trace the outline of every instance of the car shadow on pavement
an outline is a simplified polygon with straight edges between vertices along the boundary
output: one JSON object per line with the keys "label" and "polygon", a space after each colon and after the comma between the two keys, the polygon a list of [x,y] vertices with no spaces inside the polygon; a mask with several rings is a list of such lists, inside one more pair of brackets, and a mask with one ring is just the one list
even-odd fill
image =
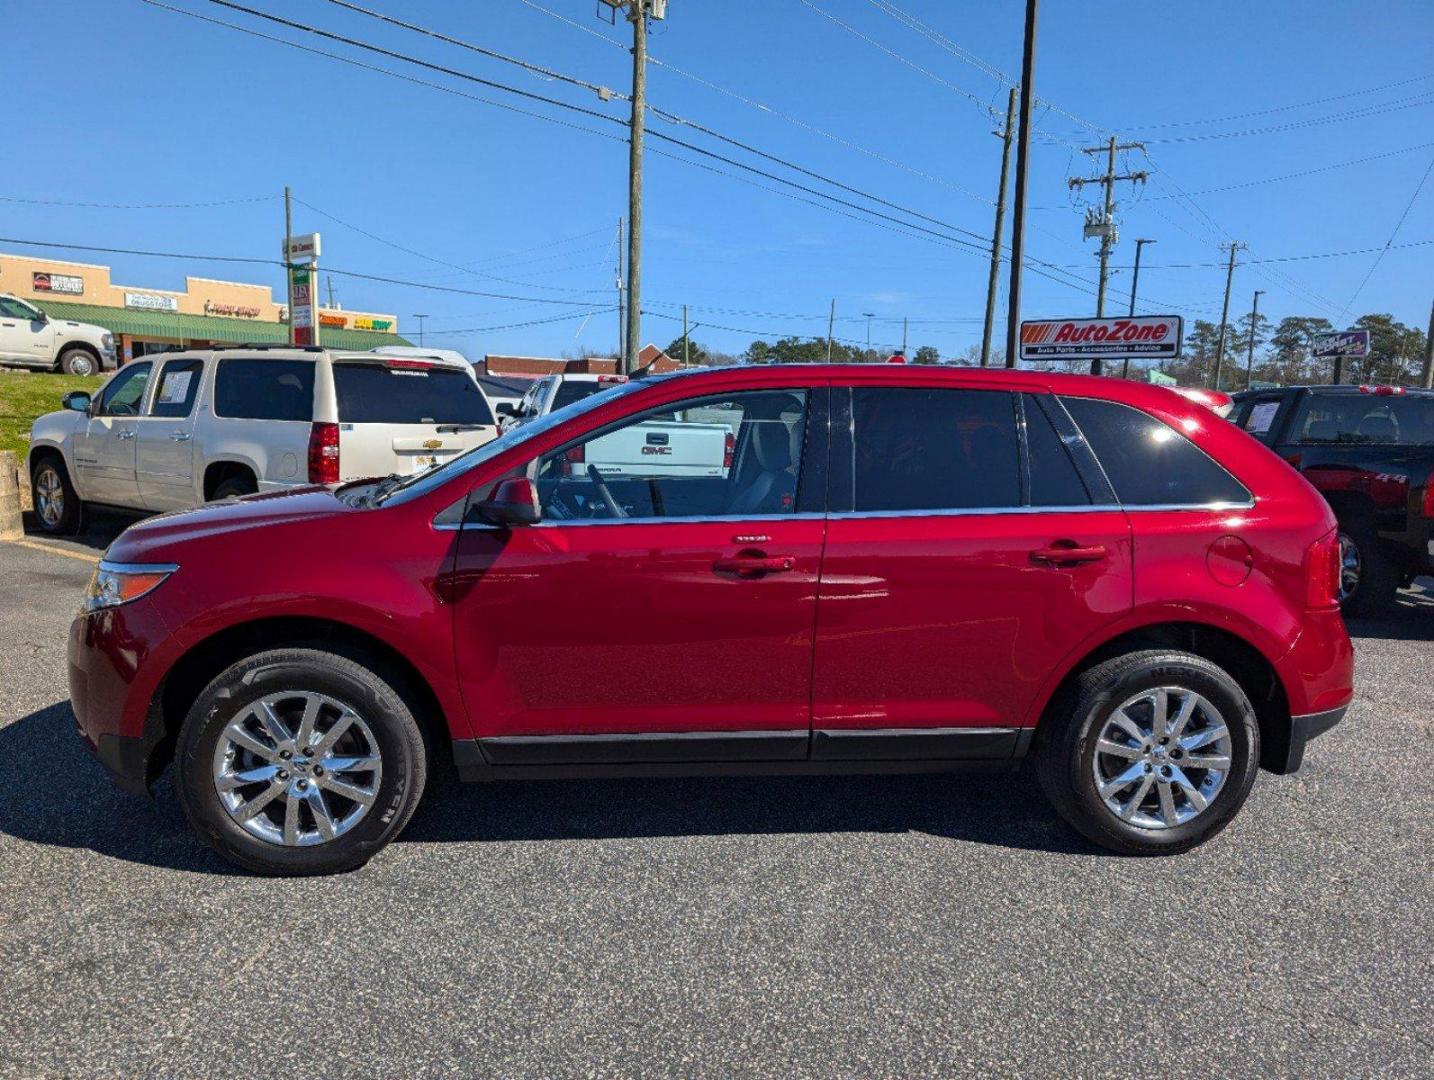
{"label": "car shadow on pavement", "polygon": [[[911,832],[1018,849],[1081,855],[1105,854],[1069,830],[1049,808],[1029,771],[925,775],[534,781],[464,784],[453,778],[452,769],[438,769],[415,816],[398,842],[477,842],[854,832],[889,833]],[[122,792],[83,747],[67,700],[32,713],[0,730],[0,833],[36,844],[88,849],[110,857],[165,868],[215,874],[240,873],[189,833],[166,774],[151,801]],[[54,777],[66,777],[61,798]]]}
{"label": "car shadow on pavement", "polygon": [[1369,618],[1351,618],[1346,620],[1349,632],[1354,638],[1368,637],[1389,640],[1434,641],[1434,584],[1426,577],[1413,587],[1399,592],[1393,605],[1382,615]]}
{"label": "car shadow on pavement", "polygon": [[112,781],[101,764],[85,750],[68,700],[40,709],[0,729],[0,788],[7,792],[0,802],[0,834],[38,844],[91,850],[106,856],[166,868],[213,874],[240,874],[190,833],[166,778],[156,785],[156,799],[148,800],[124,793]]}
{"label": "car shadow on pavement", "polygon": [[82,516],[79,529],[76,533],[53,537],[41,529],[34,513],[29,511],[23,513],[23,525],[26,535],[35,539],[53,539],[102,552],[128,527],[147,516],[137,512],[86,506]]}

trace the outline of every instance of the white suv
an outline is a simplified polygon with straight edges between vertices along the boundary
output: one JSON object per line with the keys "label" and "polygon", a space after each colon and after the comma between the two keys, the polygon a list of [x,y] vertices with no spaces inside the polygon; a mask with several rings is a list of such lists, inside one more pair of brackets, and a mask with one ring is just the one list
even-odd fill
{"label": "white suv", "polygon": [[64,396],[64,410],[40,416],[33,424],[28,459],[38,523],[47,532],[68,532],[77,526],[82,501],[147,511],[183,509],[216,499],[307,484],[332,484],[395,473],[409,476],[497,437],[494,415],[470,365],[434,357],[412,358],[289,347],[246,346],[163,354],[124,365],[95,396],[78,390]]}
{"label": "white suv", "polygon": [[64,319],[53,319],[42,309],[11,294],[0,294],[0,365],[59,371],[72,375],[92,375],[117,367],[113,335],[101,326]]}

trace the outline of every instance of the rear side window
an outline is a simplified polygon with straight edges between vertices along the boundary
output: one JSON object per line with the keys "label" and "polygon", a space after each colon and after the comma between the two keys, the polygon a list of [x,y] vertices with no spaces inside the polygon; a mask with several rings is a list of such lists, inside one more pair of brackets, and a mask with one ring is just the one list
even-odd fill
{"label": "rear side window", "polygon": [[436,367],[414,367],[367,363],[334,363],[333,370],[340,422],[439,425],[493,425],[495,421],[485,398],[473,379],[465,371]]}
{"label": "rear side window", "polygon": [[219,361],[215,379],[214,410],[217,417],[307,422],[312,420],[315,363],[311,361],[250,358],[226,358]]}
{"label": "rear side window", "polygon": [[1293,425],[1294,442],[1363,445],[1434,445],[1434,397],[1346,393],[1322,394],[1312,393],[1305,396]]}
{"label": "rear side window", "polygon": [[161,418],[185,418],[189,416],[196,396],[202,373],[203,361],[197,359],[166,361],[160,369],[159,383],[149,415]]}
{"label": "rear side window", "polygon": [[1248,490],[1182,434],[1163,422],[1139,410],[1118,403],[1094,399],[1069,397],[1061,398],[1101,464],[1121,504],[1128,506],[1202,506],[1210,504],[1244,504],[1251,500]]}
{"label": "rear side window", "polygon": [[1040,507],[1088,506],[1091,502],[1089,494],[1064,443],[1033,395],[1023,395],[1023,404],[1026,426],[1030,483],[1030,505]]}
{"label": "rear side window", "polygon": [[1020,507],[1021,503],[1018,442],[1013,397],[1008,392],[914,388],[860,387],[853,389],[854,510],[867,512]]}
{"label": "rear side window", "polygon": [[1263,441],[1268,441],[1271,435],[1271,430],[1280,409],[1281,402],[1279,399],[1259,400],[1252,402],[1247,413],[1240,422],[1243,429]]}
{"label": "rear side window", "polygon": [[588,380],[563,380],[558,385],[552,406],[551,411],[555,411],[567,405],[585,398],[602,390],[609,388],[609,384]]}

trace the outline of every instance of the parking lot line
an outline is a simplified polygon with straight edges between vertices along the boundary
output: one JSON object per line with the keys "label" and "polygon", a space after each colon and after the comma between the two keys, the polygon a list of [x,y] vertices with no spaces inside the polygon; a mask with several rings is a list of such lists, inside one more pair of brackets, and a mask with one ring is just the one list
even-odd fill
{"label": "parking lot line", "polygon": [[26,539],[11,539],[3,542],[32,549],[60,555],[94,564],[99,562],[98,556],[74,551]]}

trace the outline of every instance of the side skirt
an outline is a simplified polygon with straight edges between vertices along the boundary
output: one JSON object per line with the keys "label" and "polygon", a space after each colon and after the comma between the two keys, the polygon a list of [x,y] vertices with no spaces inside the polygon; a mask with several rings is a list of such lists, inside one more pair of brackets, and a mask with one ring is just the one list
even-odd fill
{"label": "side skirt", "polygon": [[776,775],[813,775],[936,772],[1008,767],[1025,754],[1032,735],[1030,729],[1002,728],[905,729],[667,733],[572,736],[509,736],[452,741],[454,760],[461,779],[482,782],[511,779]]}

